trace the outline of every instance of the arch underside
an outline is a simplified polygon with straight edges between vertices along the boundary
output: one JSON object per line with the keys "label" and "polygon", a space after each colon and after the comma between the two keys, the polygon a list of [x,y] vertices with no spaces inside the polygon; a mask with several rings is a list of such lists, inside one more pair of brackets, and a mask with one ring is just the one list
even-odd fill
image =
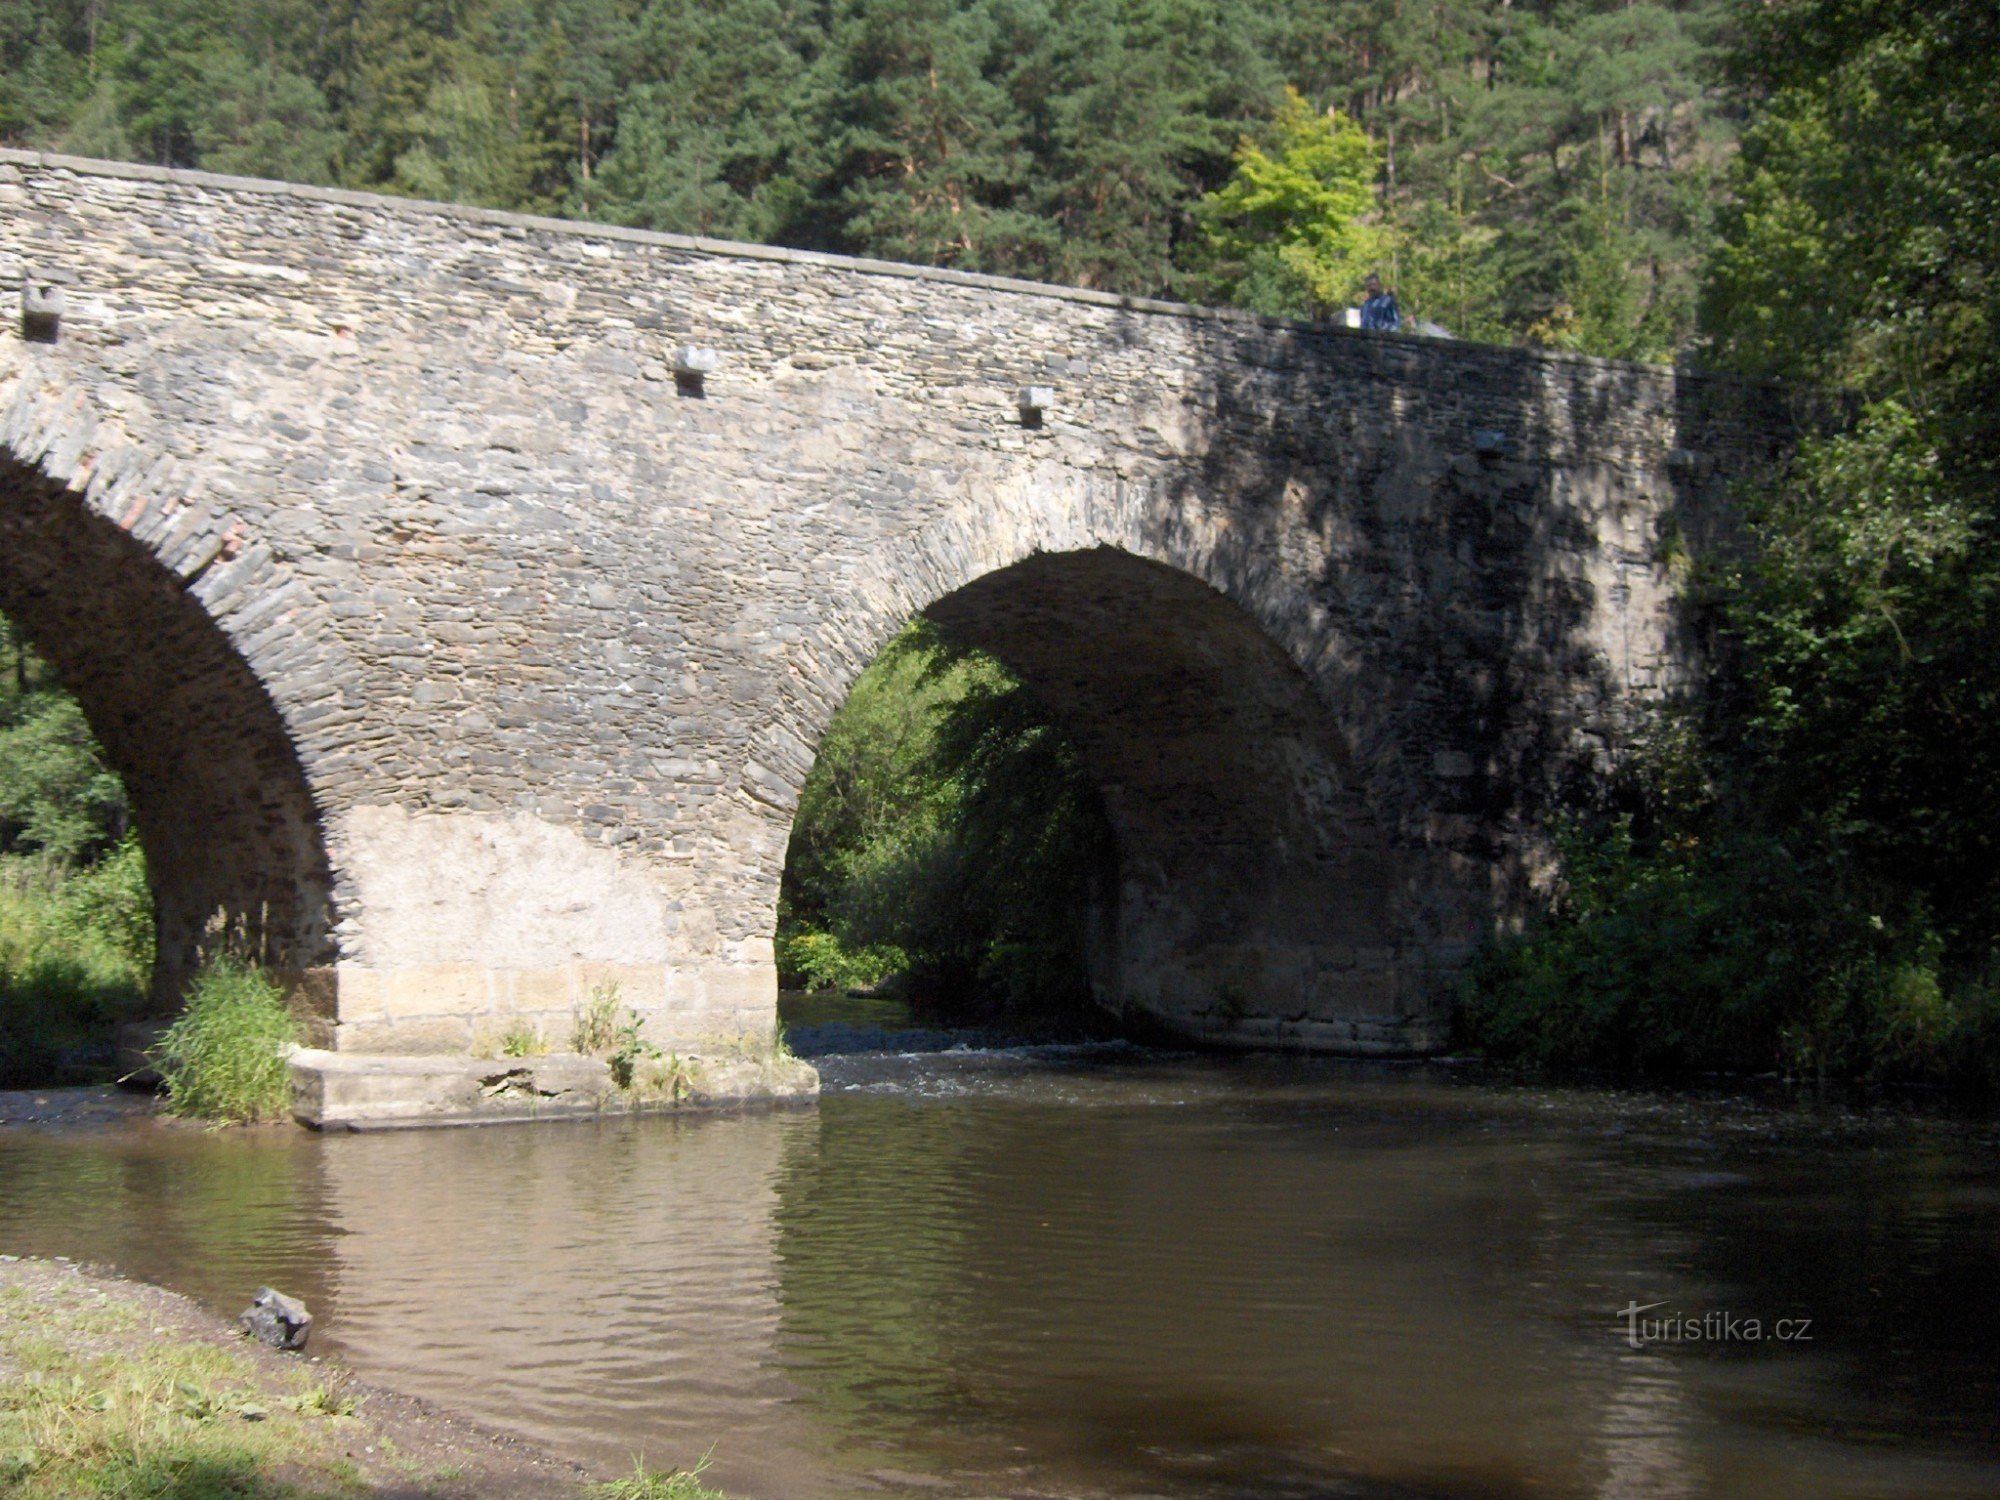
{"label": "arch underside", "polygon": [[154,894],[158,947],[151,999],[156,1013],[170,1013],[204,953],[224,942],[312,990],[333,959],[330,908],[332,886],[319,815],[281,717],[259,680],[179,577],[132,537],[40,472],[0,455],[0,604],[59,673],[127,787]]}
{"label": "arch underside", "polygon": [[1106,546],[1083,551],[1038,554],[977,579],[930,604],[924,613],[954,637],[997,655],[1037,694],[1095,773],[1117,841],[1117,895],[1093,920],[1092,987],[1113,1008],[1137,1011],[1182,1035],[1246,1045],[1293,1045],[1376,1053],[1421,1052],[1442,1043],[1439,1012],[1416,978],[1403,939],[1401,861],[1364,799],[1333,717],[1298,668],[1241,608],[1189,574]]}

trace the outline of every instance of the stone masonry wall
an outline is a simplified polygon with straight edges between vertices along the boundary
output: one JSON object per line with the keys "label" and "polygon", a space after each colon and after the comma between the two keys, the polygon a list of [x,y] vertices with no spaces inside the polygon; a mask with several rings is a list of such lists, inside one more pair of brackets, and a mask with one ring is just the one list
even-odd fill
{"label": "stone masonry wall", "polygon": [[[888,635],[923,608],[1013,660],[1100,765],[1121,848],[1108,994],[1219,1039],[1409,1051],[1438,1043],[1451,974],[1480,936],[1522,913],[1545,857],[1539,821],[1558,795],[1617,756],[1647,699],[1688,684],[1694,663],[1671,590],[1676,566],[1723,527],[1722,490],[1781,452],[1791,427],[1780,395],[1657,368],[1293,325],[1021,283],[194,174],[0,152],[0,287],[58,287],[66,304],[54,344],[0,328],[0,513],[47,540],[0,553],[0,608],[49,599],[63,560],[99,613],[26,609],[102,712],[141,716],[163,689],[162,634],[130,600],[176,592],[214,639],[182,650],[178,706],[155,724],[216,775],[151,770],[143,833],[177,852],[157,877],[276,931],[296,967],[332,971],[326,1004],[342,1049],[459,1050],[525,1016],[559,1037],[591,986],[615,979],[663,1045],[760,1044],[773,1027],[772,924],[791,813],[820,728]],[[680,345],[720,354],[698,396],[672,378]],[[1023,425],[1016,390],[1051,387],[1045,422]],[[122,759],[153,756],[140,725]]]}

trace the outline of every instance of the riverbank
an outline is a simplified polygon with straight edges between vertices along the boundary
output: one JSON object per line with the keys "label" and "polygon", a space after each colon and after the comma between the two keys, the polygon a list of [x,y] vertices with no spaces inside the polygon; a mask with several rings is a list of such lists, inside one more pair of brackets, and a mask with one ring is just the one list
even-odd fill
{"label": "riverbank", "polygon": [[537,1500],[586,1495],[591,1477],[584,1469],[417,1401],[366,1385],[330,1363],[267,1349],[181,1295],[70,1261],[0,1258],[0,1492],[26,1500],[144,1495],[165,1500],[313,1500],[364,1497],[400,1500]]}

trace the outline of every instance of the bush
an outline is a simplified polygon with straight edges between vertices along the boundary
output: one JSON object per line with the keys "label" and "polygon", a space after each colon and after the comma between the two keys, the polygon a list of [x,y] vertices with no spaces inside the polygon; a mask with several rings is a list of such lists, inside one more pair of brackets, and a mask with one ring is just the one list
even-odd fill
{"label": "bush", "polygon": [[1461,1043],[1490,1057],[1544,1072],[1590,1071],[1656,1080],[1709,1071],[1767,1072],[1823,1078],[1966,1080],[1981,1072],[1999,1029],[1988,992],[1947,974],[1942,943],[1921,906],[1862,879],[1834,839],[1797,838],[1803,850],[1765,834],[1707,828],[1644,844],[1634,840],[1629,818],[1591,830],[1572,824],[1558,838],[1563,883],[1549,917],[1524,935],[1494,944],[1474,963],[1460,1017]]}
{"label": "bush", "polygon": [[111,1037],[118,1023],[138,1013],[144,1002],[152,964],[152,916],[142,854],[130,839],[95,865],[73,870],[42,856],[0,858],[0,1088],[103,1080],[111,1074]]}
{"label": "bush", "polygon": [[779,970],[789,987],[811,989],[870,987],[907,968],[908,958],[901,949],[891,945],[872,945],[848,949],[833,933],[804,929],[795,929],[780,936],[777,957]]}
{"label": "bush", "polygon": [[166,1084],[169,1112],[227,1123],[246,1123],[283,1117],[289,1106],[287,1052],[300,1041],[300,1029],[277,987],[257,969],[231,957],[221,957],[206,963],[189,988],[186,1010],[161,1037],[153,1056]]}

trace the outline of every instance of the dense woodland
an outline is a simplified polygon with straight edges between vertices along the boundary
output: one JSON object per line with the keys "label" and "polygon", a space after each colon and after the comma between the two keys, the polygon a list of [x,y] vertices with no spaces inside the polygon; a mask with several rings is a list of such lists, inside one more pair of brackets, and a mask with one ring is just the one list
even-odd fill
{"label": "dense woodland", "polygon": [[1742,112],[1718,62],[1732,33],[1730,1],[1498,0],[10,0],[0,18],[0,140],[94,155],[419,195],[668,230],[918,261],[1123,291],[1309,313],[1346,303],[1377,264],[1411,311],[1467,337],[1522,338],[1609,354],[1664,356],[1687,341],[1719,182]]}
{"label": "dense woodland", "polygon": [[[0,140],[904,259],[1312,316],[1345,304],[1378,268],[1411,313],[1461,336],[1702,363],[1847,391],[1852,421],[1807,442],[1789,473],[1738,497],[1749,526],[1739,553],[1692,569],[1685,598],[1712,635],[1718,674],[1702,701],[1669,706],[1621,780],[1559,820],[1560,875],[1544,920],[1495,942],[1467,984],[1463,1044],[1537,1068],[1665,1077],[1712,1069],[2000,1083],[2000,349],[2000,10],[1987,0],[1689,0],[1688,4],[1449,0],[343,0],[12,0],[0,15]],[[899,972],[932,988],[1016,1001],[1077,990],[1083,917],[1108,837],[1081,768],[1004,670],[920,629],[894,646],[828,736],[795,831],[780,946],[792,978],[843,983]],[[19,652],[0,696],[0,1003],[55,991],[23,980],[75,923],[127,935],[100,953],[143,954],[122,806],[68,703]]]}

